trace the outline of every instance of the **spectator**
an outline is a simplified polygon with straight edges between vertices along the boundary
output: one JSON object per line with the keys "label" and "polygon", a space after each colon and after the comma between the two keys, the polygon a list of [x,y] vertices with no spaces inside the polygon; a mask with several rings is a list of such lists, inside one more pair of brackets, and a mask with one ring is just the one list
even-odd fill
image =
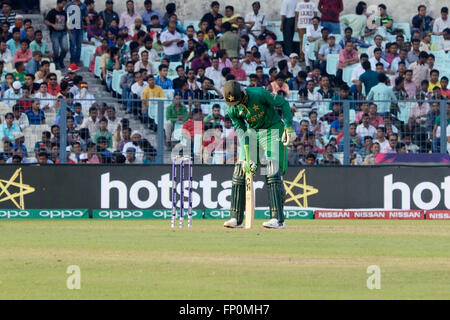
{"label": "spectator", "polygon": [[293,78],[290,80],[288,82],[289,89],[292,90],[297,91],[302,90],[306,88],[306,81],[307,75],[304,71],[300,71],[295,78]]}
{"label": "spectator", "polygon": [[93,134],[93,142],[99,144],[100,144],[99,139],[100,137],[104,137],[106,139],[107,147],[108,148],[112,148],[113,146],[113,141],[111,132],[108,129],[108,120],[104,117],[99,120],[99,130]]}
{"label": "spectator", "polygon": [[140,19],[140,15],[136,12],[135,11],[134,4],[133,0],[127,0],[126,3],[126,11],[121,14],[120,16],[119,25],[118,27],[120,28],[124,26],[125,26],[130,30],[131,30],[131,26],[135,21],[135,19],[139,17]]}
{"label": "spectator", "polygon": [[32,60],[31,58],[27,64],[26,62],[25,71],[26,73],[35,75],[38,71],[40,69],[40,65],[42,57],[42,53],[39,51],[34,51],[32,54]]}
{"label": "spectator", "polygon": [[343,9],[343,0],[319,0],[318,9],[321,13],[321,18],[322,20],[321,25],[329,30],[331,34],[339,34],[341,33],[340,29],[339,16]]}
{"label": "spectator", "polygon": [[[376,142],[370,145],[370,151],[367,155],[364,160],[364,165],[375,165],[377,164],[376,159],[377,154],[380,152],[380,145]],[[368,140],[370,140],[369,138]],[[361,153],[360,154],[361,156]]]}
{"label": "spectator", "polygon": [[12,62],[13,57],[12,56],[9,48],[6,43],[2,38],[0,41],[0,60],[1,60],[6,64]]}
{"label": "spectator", "polygon": [[382,57],[382,50],[378,48],[375,48],[374,51],[374,55],[373,57],[369,59],[369,61],[371,64],[371,69],[374,71],[376,71],[376,66],[379,62],[380,63],[383,65],[383,69],[388,69],[389,67],[389,63],[385,61]]}
{"label": "spectator", "polygon": [[84,118],[83,123],[80,125],[80,129],[84,128],[88,129],[90,134],[93,134],[99,130],[99,121],[98,117],[97,108],[93,105],[89,110],[89,117]]}
{"label": "spectator", "polygon": [[343,128],[344,115],[342,111],[339,114],[338,119],[333,121],[330,126],[330,130],[329,135],[338,136],[341,132]]}
{"label": "spectator", "polygon": [[320,47],[317,57],[319,61],[320,69],[322,74],[325,74],[326,70],[326,66],[327,58],[328,54],[339,54],[342,49],[341,46],[335,43],[335,37],[332,35],[327,38],[327,43],[326,43]]}
{"label": "spectator", "polygon": [[83,111],[86,113],[95,101],[96,99],[94,95],[89,92],[88,83],[84,81],[83,80],[80,84],[80,91],[74,97],[75,102],[79,102],[81,105]]}
{"label": "spectator", "polygon": [[278,74],[275,79],[275,81],[271,82],[268,90],[272,91],[273,94],[277,94],[280,90],[284,92],[288,97],[290,94],[289,86],[285,83],[282,75]]}
{"label": "spectator", "polygon": [[330,87],[330,83],[329,78],[327,75],[325,75],[321,77],[319,90],[317,92],[317,96],[319,100],[327,99],[331,99],[335,94],[334,90]]}
{"label": "spectator", "polygon": [[169,89],[173,89],[173,83],[171,79],[167,78],[168,68],[168,66],[163,64],[161,64],[158,69],[159,69],[159,77],[158,75],[155,79],[155,83],[163,89],[165,90]]}
{"label": "spectator", "polygon": [[443,50],[447,53],[449,53],[450,51],[450,28],[446,28],[443,32],[443,39],[439,42],[438,46],[438,50]]}
{"label": "spectator", "polygon": [[246,81],[246,74],[244,70],[240,68],[240,66],[239,59],[236,57],[232,59],[232,63],[231,74],[233,74],[235,78],[236,81]]}
{"label": "spectator", "polygon": [[[437,51],[437,47],[435,43],[431,42],[432,40],[432,36],[431,38],[432,33],[431,32],[427,32],[424,36],[421,42],[420,41],[419,52],[424,51],[428,53],[430,53],[430,51]],[[417,40],[416,38],[415,40]]]}
{"label": "spectator", "polygon": [[374,38],[374,45],[373,45],[368,48],[366,53],[368,54],[369,58],[370,59],[374,57],[374,51],[376,48],[380,48],[382,55],[384,50],[382,43],[383,41],[383,37],[379,35],[376,35]]}
{"label": "spectator", "polygon": [[342,106],[341,102],[337,101],[336,100],[333,104],[332,102],[332,110],[333,111],[329,112],[320,118],[321,121],[326,121],[330,124],[334,121],[338,119],[340,113],[342,108]]}
{"label": "spectator", "polygon": [[336,146],[335,146],[330,143],[328,143],[325,148],[325,152],[323,158],[320,162],[321,165],[341,165],[340,161],[334,156],[334,152],[335,154],[337,151]]}
{"label": "spectator", "polygon": [[397,149],[396,148],[398,141],[398,136],[395,134],[390,134],[389,137],[388,144],[383,147],[385,148],[380,148],[380,152],[383,153],[397,153]]}
{"label": "spectator", "polygon": [[289,61],[289,58],[283,53],[281,44],[278,44],[278,42],[275,46],[275,53],[272,55],[270,57],[267,63],[267,67],[271,68],[275,67],[276,68],[277,67],[279,62],[283,60]]}
{"label": "spectator", "polygon": [[306,33],[308,27],[312,25],[313,23],[312,19],[318,14],[318,10],[317,6],[314,2],[310,2],[310,0],[304,0],[304,1],[297,3],[295,10],[296,14],[295,15],[295,23],[296,29],[298,33],[300,42],[300,50],[299,48],[300,56],[300,62],[305,61],[305,56],[303,50],[303,37]]}
{"label": "spectator", "polygon": [[142,12],[142,17],[144,25],[147,26],[152,25],[152,17],[156,15],[157,17],[157,22],[160,24],[162,24],[162,17],[161,13],[157,10],[153,10],[152,5],[152,1],[150,0],[145,0],[144,3],[144,7],[145,9],[143,13]]}
{"label": "spectator", "polygon": [[450,28],[450,21],[448,18],[448,7],[442,7],[440,12],[442,16],[438,18],[434,21],[433,26],[433,34],[438,35],[443,35],[445,29]]}
{"label": "spectator", "polygon": [[45,118],[46,118],[44,113],[40,108],[40,101],[36,99],[35,98],[32,102],[32,106],[30,110],[26,111],[26,115],[27,115],[29,122],[30,125],[38,125],[45,124]]}
{"label": "spectator", "polygon": [[8,22],[10,26],[11,25],[14,25],[16,18],[16,12],[11,10],[12,9],[11,2],[8,0],[2,2],[2,13],[0,13],[0,23]]}
{"label": "spectator", "polygon": [[364,95],[367,97],[371,89],[379,83],[379,78],[378,76],[379,74],[371,69],[371,65],[369,61],[365,61],[362,65],[364,70],[364,73],[359,77],[359,81],[357,82],[358,90],[361,94],[362,92],[362,85],[364,85],[365,89]]}
{"label": "spectator", "polygon": [[9,88],[5,93],[3,98],[4,102],[7,107],[11,107],[12,105],[16,104],[16,101],[22,97],[22,85],[20,81],[14,81],[12,85],[12,88]]}
{"label": "spectator", "polygon": [[128,127],[123,126],[122,131],[121,138],[117,145],[117,150],[123,150],[124,145],[131,141],[131,129]]}
{"label": "spectator", "polygon": [[196,74],[199,67],[203,67],[205,69],[210,66],[211,66],[211,62],[209,59],[208,52],[206,51],[202,48],[198,48],[196,53],[196,57],[192,60],[191,65],[191,67],[194,71]]}
{"label": "spectator", "polygon": [[426,6],[424,5],[419,5],[418,8],[418,14],[412,18],[412,25],[414,26],[418,26],[420,33],[421,31],[421,37],[423,33],[428,31],[432,31],[433,27],[434,20],[431,16],[427,16],[426,13]]}
{"label": "spectator", "polygon": [[132,61],[128,61],[126,64],[126,73],[121,76],[120,83],[120,87],[122,90],[122,104],[126,106],[127,105],[131,90],[131,87],[134,81],[134,66]]}
{"label": "spectator", "polygon": [[415,83],[417,88],[420,88],[422,80],[429,80],[429,73],[428,71],[429,67],[427,63],[428,55],[426,52],[420,52],[419,57],[417,61],[410,64],[409,69],[411,69],[413,74],[412,78],[414,83]]}
{"label": "spectator", "polygon": [[255,38],[259,36],[260,34],[264,34],[266,25],[267,25],[266,15],[260,11],[261,6],[259,1],[256,1],[252,3],[252,7],[253,11],[245,15],[245,24],[247,24],[250,28],[250,34]]}
{"label": "spectator", "polygon": [[181,124],[188,120],[188,111],[186,107],[182,103],[182,97],[180,92],[176,92],[174,95],[174,102],[167,108],[166,115],[165,131],[166,141],[167,145],[172,141],[171,136],[172,138],[172,133],[177,123]]}
{"label": "spectator", "polygon": [[211,66],[207,67],[205,71],[205,76],[213,81],[216,86],[219,84],[221,77],[221,72],[219,68],[219,60],[217,57],[213,57],[211,60]]}
{"label": "spectator", "polygon": [[156,71],[152,63],[152,62],[149,61],[149,52],[145,50],[141,52],[141,61],[137,62],[134,66],[134,71],[137,72],[143,69],[147,70],[147,74],[152,75],[153,75],[157,72]]}
{"label": "spectator", "polygon": [[48,92],[48,88],[46,83],[42,82],[39,86],[39,90],[40,91],[35,94],[35,99],[38,99],[41,103],[41,109],[42,109],[47,112],[47,111],[54,110],[55,98],[51,95]]}
{"label": "spectator", "polygon": [[339,83],[342,83],[342,80],[343,68],[347,67],[347,66],[355,64],[359,62],[358,52],[354,49],[353,45],[350,41],[345,43],[345,48],[340,51],[339,56],[339,60],[338,69],[336,77],[337,78]]}
{"label": "spectator", "polygon": [[362,122],[361,124],[357,126],[356,131],[357,134],[360,138],[363,141],[364,137],[369,136],[373,139],[376,135],[377,133],[376,128],[371,125],[369,121],[369,115],[365,114],[362,117]]}
{"label": "spectator", "polygon": [[184,40],[182,40],[181,34],[176,31],[176,22],[169,22],[167,30],[161,33],[161,42],[163,46],[164,50],[164,56],[172,62],[177,62],[181,61],[181,57],[182,49],[184,45]]}
{"label": "spectator", "polygon": [[386,83],[388,80],[387,76],[383,74],[379,74],[378,78],[379,82],[376,86],[372,87],[367,97],[368,100],[374,100],[378,101],[378,108],[379,113],[384,114],[390,114],[390,101],[394,102],[398,101],[393,92],[391,87],[387,86]]}
{"label": "spectator", "polygon": [[16,104],[12,107],[12,110],[14,117],[13,123],[19,126],[20,130],[22,130],[22,131],[29,126],[29,121],[27,116],[22,111],[20,105]]}
{"label": "spectator", "polygon": [[367,6],[365,2],[360,1],[356,7],[355,14],[351,14],[340,16],[340,23],[352,29],[355,36],[362,41],[364,41],[365,31],[366,26],[367,22],[367,18],[365,14],[366,12]]}
{"label": "spectator", "polygon": [[[91,24],[88,26],[87,31],[87,35],[88,41],[92,41],[92,38],[96,39],[97,41],[101,41],[106,35],[103,26],[104,23],[102,17],[99,15],[95,15]],[[95,42],[91,42],[92,45]]]}
{"label": "spectator", "polygon": [[34,145],[34,150],[36,158],[37,158],[38,153],[44,151],[47,153],[50,153],[51,151],[51,141],[50,143],[51,133],[48,131],[43,131],[41,135],[41,140],[36,142],[35,147]]}
{"label": "spectator", "polygon": [[219,2],[215,1],[213,1],[210,6],[211,10],[210,12],[205,14],[201,19],[199,25],[200,28],[200,24],[205,21],[208,22],[208,26],[209,28],[213,28],[214,26],[214,22],[216,18],[222,18],[223,16],[219,13],[220,7],[220,6]]}
{"label": "spectator", "polygon": [[283,34],[283,39],[284,51],[288,55],[294,52],[293,43],[293,39],[296,28],[295,20],[297,3],[296,0],[283,0],[280,10],[281,19],[281,23],[280,30]]}
{"label": "spectator", "polygon": [[[165,97],[162,86],[155,84],[158,83],[152,75],[149,75],[147,78],[148,85],[143,89],[141,97],[142,101],[142,110],[143,111],[139,112],[143,118],[142,121],[148,123],[152,130],[156,130],[156,126],[153,119],[151,117],[147,116],[149,112],[148,113],[149,103],[149,99],[156,98],[163,98]],[[153,108],[157,107],[154,104],[152,107]],[[155,114],[153,109],[151,114]]]}
{"label": "spectator", "polygon": [[71,54],[70,62],[76,65],[80,65],[81,47],[83,35],[83,28],[84,22],[87,26],[89,23],[87,6],[79,0],[74,0],[67,3],[65,9],[67,13],[67,26],[70,42],[70,56]]}
{"label": "spectator", "polygon": [[119,25],[120,19],[118,14],[114,11],[113,10],[113,0],[106,0],[105,5],[105,10],[102,11],[98,14],[102,17],[103,23],[103,28],[105,31],[108,30],[112,23],[115,22],[115,24]]}
{"label": "spectator", "polygon": [[15,63],[19,62],[23,62],[24,64],[31,60],[32,56],[32,52],[31,51],[28,47],[29,47],[29,40],[27,39],[20,41],[20,47],[19,49],[15,51],[14,55],[14,59],[13,59]]}
{"label": "spectator", "polygon": [[240,64],[240,66],[244,71],[247,74],[245,75],[249,75],[256,72],[256,64],[253,60],[252,62],[252,53],[249,51],[247,51],[245,55]]}
{"label": "spectator", "polygon": [[44,39],[43,41],[43,35],[41,30],[38,30],[34,32],[34,40],[31,42],[29,47],[32,52],[36,52],[37,51],[41,53],[44,57],[48,58],[52,58],[53,56],[49,49],[48,44]]}
{"label": "spectator", "polygon": [[10,50],[12,56],[14,57],[15,51],[17,51],[20,47],[20,28],[14,27],[12,31],[12,38],[7,41],[6,43],[8,46]]}

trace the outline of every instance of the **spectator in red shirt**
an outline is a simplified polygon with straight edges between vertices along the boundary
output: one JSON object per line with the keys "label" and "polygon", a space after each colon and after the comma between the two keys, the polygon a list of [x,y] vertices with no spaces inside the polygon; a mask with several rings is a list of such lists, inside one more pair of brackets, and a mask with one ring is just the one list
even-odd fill
{"label": "spectator in red shirt", "polygon": [[32,59],[32,53],[30,49],[29,48],[29,40],[27,39],[25,39],[21,41],[20,48],[14,52],[14,63],[19,62],[23,62],[24,64],[28,63],[28,61]]}
{"label": "spectator in red shirt", "polygon": [[24,112],[28,111],[31,108],[32,102],[31,100],[32,98],[30,94],[30,88],[26,86],[25,85],[22,89],[22,96],[20,100],[19,101],[20,106],[23,111]]}
{"label": "spectator in red shirt", "polygon": [[329,29],[329,34],[341,34],[340,30],[339,15],[343,10],[343,0],[319,0],[318,9],[321,13],[321,17],[322,21],[321,23],[322,27]]}
{"label": "spectator in red shirt", "polygon": [[383,118],[377,114],[377,105],[373,103],[372,102],[369,106],[369,124],[375,127],[376,128],[378,128],[379,125],[384,125]]}
{"label": "spectator in red shirt", "polygon": [[244,70],[240,68],[240,66],[239,59],[235,57],[235,58],[232,59],[232,65],[231,72],[234,76],[236,81],[246,81],[246,74]]}
{"label": "spectator in red shirt", "polygon": [[339,85],[342,83],[342,79],[343,69],[348,66],[359,62],[358,53],[354,48],[354,44],[350,41],[346,41],[344,49],[341,50],[339,54],[339,61],[337,73],[336,77]]}
{"label": "spectator in red shirt", "polygon": [[48,93],[54,96],[56,96],[60,93],[61,89],[60,86],[57,81],[57,77],[55,73],[51,73],[47,76],[48,88]]}
{"label": "spectator in red shirt", "polygon": [[192,118],[185,122],[183,126],[183,135],[186,139],[191,141],[192,144],[193,142],[195,133],[196,134],[202,134],[203,132],[204,123],[202,114],[202,110],[199,108],[195,108],[192,112]]}

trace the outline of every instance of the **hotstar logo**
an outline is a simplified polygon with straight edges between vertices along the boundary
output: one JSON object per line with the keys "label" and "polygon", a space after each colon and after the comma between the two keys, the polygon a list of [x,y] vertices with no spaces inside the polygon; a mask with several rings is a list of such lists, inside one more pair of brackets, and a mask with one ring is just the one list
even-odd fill
{"label": "hotstar logo", "polygon": [[[305,168],[298,173],[293,182],[287,180],[283,181],[286,193],[290,196],[285,202],[286,203],[293,201],[300,207],[308,207],[308,196],[310,196],[318,193],[320,191],[312,186],[307,185],[306,181],[306,177]],[[302,193],[296,194],[292,191],[294,187],[302,189],[303,191]],[[302,201],[301,203],[300,198]]]}
{"label": "hotstar logo", "polygon": [[[0,188],[1,190],[0,195],[0,202],[8,201],[9,200],[13,202],[18,209],[24,210],[25,206],[24,199],[24,195],[32,193],[36,190],[29,185],[23,184],[22,179],[22,168],[18,168],[14,173],[9,180],[0,179]],[[19,188],[19,192],[11,193],[9,189],[11,186],[14,187]],[[15,201],[18,196],[19,198],[19,202]],[[17,177],[19,180],[19,182],[16,182]]]}

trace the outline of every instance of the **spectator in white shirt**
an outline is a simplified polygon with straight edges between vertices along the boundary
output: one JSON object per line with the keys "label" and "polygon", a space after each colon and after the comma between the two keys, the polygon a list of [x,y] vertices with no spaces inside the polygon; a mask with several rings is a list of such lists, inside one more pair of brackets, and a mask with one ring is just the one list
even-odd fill
{"label": "spectator in white shirt", "polygon": [[297,75],[302,69],[299,63],[299,58],[297,54],[295,53],[291,53],[289,56],[288,71],[293,75]]}
{"label": "spectator in white shirt", "polygon": [[13,60],[10,50],[7,46],[5,41],[1,39],[0,44],[0,60],[3,60],[5,64],[11,63]]}
{"label": "spectator in white shirt", "polygon": [[205,76],[210,79],[213,80],[215,86],[217,87],[217,85],[220,81],[221,75],[221,71],[219,68],[219,60],[217,56],[214,56],[211,60],[211,66],[206,68],[205,72]]}
{"label": "spectator in white shirt", "polygon": [[380,145],[380,149],[381,149],[385,148],[388,144],[388,140],[386,138],[386,130],[384,126],[379,126],[376,130],[376,139],[373,141],[376,142]]}
{"label": "spectator in white shirt", "polygon": [[250,29],[250,34],[255,38],[257,37],[265,32],[265,28],[267,24],[266,15],[260,11],[261,6],[259,1],[254,1],[252,5],[253,12],[246,14],[245,19],[245,24],[249,25]]}
{"label": "spectator in white shirt", "polygon": [[450,50],[450,28],[446,28],[444,31],[443,35],[443,39],[439,42],[438,46],[438,50],[444,50],[447,54]]}
{"label": "spectator in white shirt", "polygon": [[359,136],[361,140],[364,140],[364,137],[369,136],[371,136],[373,138],[375,137],[377,132],[375,128],[369,123],[369,116],[368,114],[364,114],[362,117],[362,122],[361,124],[357,126],[356,131],[357,135]]}
{"label": "spectator in white shirt", "polygon": [[244,59],[241,62],[241,66],[240,66],[245,72],[247,76],[251,74],[256,72],[256,64],[253,60],[252,62],[252,54],[250,51],[246,51]]}
{"label": "spectator in white shirt", "polygon": [[164,56],[170,60],[170,62],[181,62],[181,54],[183,51],[184,42],[180,33],[176,29],[176,22],[170,20],[167,30],[161,33],[160,40],[163,46]]}
{"label": "spectator in white shirt", "polygon": [[376,71],[376,64],[378,63],[382,63],[384,67],[384,68],[386,71],[389,67],[389,63],[384,60],[381,56],[382,56],[382,50],[379,48],[375,48],[374,51],[374,57],[369,59],[369,61],[371,64],[371,69],[374,71]]}
{"label": "spectator in white shirt", "polygon": [[[42,82],[39,87],[39,91],[35,94],[35,98],[40,100],[40,106],[42,110],[47,111],[54,109],[55,99],[55,97],[49,94],[48,91],[47,83],[46,82]],[[93,101],[89,101],[90,105],[91,105]]]}
{"label": "spectator in white shirt", "polygon": [[153,75],[157,72],[156,71],[153,65],[149,60],[149,52],[145,50],[141,52],[141,60],[136,63],[134,67],[134,71],[137,72],[142,69],[146,69],[148,75]]}
{"label": "spectator in white shirt", "polygon": [[398,140],[398,136],[395,134],[390,134],[389,137],[388,144],[383,147],[385,148],[380,148],[380,153],[397,153],[396,147],[397,145]]}
{"label": "spectator in white shirt", "polygon": [[307,27],[312,25],[312,19],[318,15],[318,10],[317,5],[309,0],[303,0],[305,1],[298,2],[296,8],[296,13],[295,20],[300,42],[300,49],[299,47],[300,55],[300,61],[302,62],[304,61],[303,46],[303,37],[306,33]]}
{"label": "spectator in white shirt", "polygon": [[436,19],[434,22],[433,27],[433,34],[438,35],[443,35],[445,29],[450,28],[450,20],[448,17],[448,7],[442,7],[441,10],[441,17]]}
{"label": "spectator in white shirt", "polygon": [[374,50],[377,48],[381,49],[383,52],[383,44],[382,46],[383,39],[380,35],[376,35],[374,39],[374,43],[376,43],[368,48],[366,53],[368,54],[369,58],[370,59],[374,57]]}

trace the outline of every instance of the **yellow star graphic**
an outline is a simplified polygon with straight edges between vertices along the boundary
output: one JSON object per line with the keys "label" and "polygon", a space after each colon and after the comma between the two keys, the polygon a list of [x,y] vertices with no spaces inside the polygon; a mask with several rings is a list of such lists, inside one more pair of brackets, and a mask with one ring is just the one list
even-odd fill
{"label": "yellow star graphic", "polygon": [[[286,199],[285,203],[293,201],[300,207],[308,207],[308,196],[310,196],[318,193],[320,191],[314,187],[306,184],[306,179],[305,168],[299,172],[294,181],[283,181],[286,192],[290,197]],[[292,190],[295,186],[303,190],[303,193],[299,194],[295,194]],[[302,199],[303,203],[299,200]],[[304,180],[301,182],[299,181]]]}
{"label": "yellow star graphic", "polygon": [[256,112],[257,111],[259,110],[259,107],[256,105],[254,105],[253,108]]}
{"label": "yellow star graphic", "polygon": [[[24,199],[24,195],[29,194],[35,191],[35,189],[29,185],[22,183],[22,175],[21,168],[18,168],[7,182],[7,180],[0,179],[0,202],[11,200],[15,204],[18,209],[25,210]],[[19,192],[16,192],[12,194],[8,190],[10,186],[19,188]],[[14,181],[19,177],[19,183]],[[19,197],[19,204],[16,200],[17,197]],[[1,197],[4,193],[5,195],[2,199]]]}
{"label": "yellow star graphic", "polygon": [[230,95],[228,99],[230,101],[234,101],[234,96]]}

